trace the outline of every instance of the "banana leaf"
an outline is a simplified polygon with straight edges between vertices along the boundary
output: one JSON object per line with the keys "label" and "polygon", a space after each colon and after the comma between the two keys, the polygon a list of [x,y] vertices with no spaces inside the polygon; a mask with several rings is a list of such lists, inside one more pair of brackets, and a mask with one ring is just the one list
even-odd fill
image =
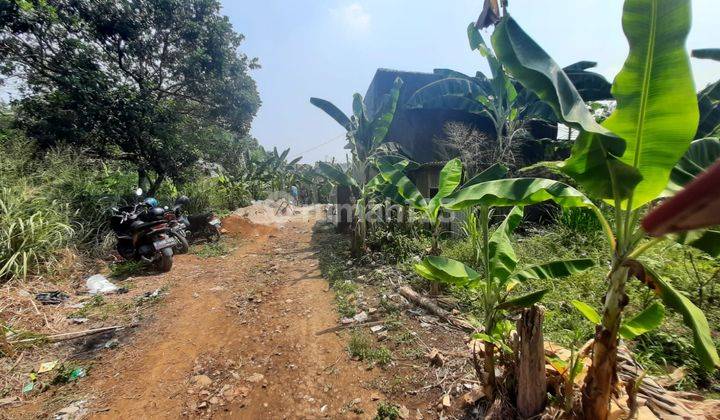
{"label": "banana leaf", "polygon": [[444,257],[434,256],[429,256],[424,259],[422,263],[415,265],[415,269],[418,274],[430,280],[466,287],[474,284],[478,282],[480,278],[480,274],[466,265],[458,261]]}
{"label": "banana leaf", "polygon": [[463,184],[460,189],[462,189],[478,184],[489,181],[497,180],[505,177],[508,173],[508,168],[500,163],[496,163],[491,166],[475,176]]}
{"label": "banana leaf", "polygon": [[682,315],[684,323],[692,330],[694,338],[694,348],[701,361],[704,368],[710,370],[720,367],[720,358],[714,345],[709,324],[702,310],[695,306],[685,295],[673,288],[671,284],[665,280],[652,270],[637,261],[632,261],[628,263],[631,269],[632,274],[653,291],[662,301],[668,307],[676,311]]}
{"label": "banana leaf", "polygon": [[372,138],[373,146],[377,147],[384,141],[386,137],[395,115],[403,81],[398,77],[394,82],[393,87],[389,93],[385,95],[378,115],[373,116],[372,127]]}
{"label": "banana leaf", "polygon": [[595,266],[595,262],[591,259],[573,259],[571,260],[564,260],[551,262],[527,267],[520,271],[513,274],[512,278],[523,282],[532,279],[553,279],[570,276],[584,271]]}
{"label": "banana leaf", "polygon": [[659,327],[663,322],[665,314],[665,308],[660,302],[654,302],[641,312],[629,320],[622,323],[619,332],[624,339],[631,340],[643,334]]}
{"label": "banana leaf", "polygon": [[349,117],[342,112],[342,111],[329,101],[318,98],[310,98],[311,103],[325,112],[348,131],[353,130],[353,125]]}
{"label": "banana leaf", "polygon": [[620,156],[621,161],[636,168],[643,178],[633,191],[632,208],[636,209],[657,198],[665,188],[673,168],[688,148],[695,135],[699,119],[698,105],[689,58],[685,43],[691,24],[691,0],[626,0],[623,12],[623,28],[630,46],[630,52],[622,70],[616,77],[613,86],[613,94],[617,101],[617,109],[603,124],[611,131],[625,140],[627,145],[625,153]]}
{"label": "banana leaf", "polygon": [[532,90],[537,96],[551,106],[559,120],[580,131],[569,159],[556,167],[574,179],[588,192],[600,198],[609,199],[617,197],[627,198],[641,179],[640,171],[618,159],[625,152],[626,146],[624,141],[597,123],[586,107],[583,99],[566,74],[539,45],[522,30],[512,17],[505,16],[495,30],[492,38],[494,49],[503,65],[528,89]]}
{"label": "banana leaf", "polygon": [[507,310],[515,310],[529,307],[541,301],[544,296],[549,292],[549,289],[544,289],[538,291],[532,292],[522,296],[508,300],[498,305],[496,309]]}
{"label": "banana leaf", "polygon": [[695,138],[700,138],[712,136],[720,136],[720,80],[708,86],[698,93],[698,103],[700,119]]}
{"label": "banana leaf", "polygon": [[490,259],[489,263],[490,275],[492,279],[498,279],[501,284],[505,282],[515,270],[517,263],[517,257],[511,241],[511,236],[514,231],[520,224],[523,218],[523,209],[520,207],[514,207],[499,226],[492,234],[489,239],[488,249]]}
{"label": "banana leaf", "polygon": [[555,180],[532,178],[514,178],[489,181],[463,188],[457,191],[443,200],[443,206],[451,210],[463,210],[477,205],[496,206],[520,206],[536,204],[546,201],[552,201],[563,207],[582,207],[595,209],[595,206],[590,199],[574,188]]}
{"label": "banana leaf", "polygon": [[717,61],[720,61],[720,48],[708,48],[706,49],[698,49],[692,50],[692,57],[702,59],[709,59]]}
{"label": "banana leaf", "polygon": [[[717,161],[720,157],[720,140],[713,138],[695,140],[682,158],[671,172],[670,181],[663,195],[667,197],[674,195]],[[698,230],[670,236],[676,242],[696,248],[713,257],[720,257],[720,228],[716,227],[708,229]]]}
{"label": "banana leaf", "polygon": [[318,166],[318,170],[320,174],[327,178],[330,182],[334,183],[340,186],[351,187],[355,192],[359,192],[360,187],[355,180],[343,171],[340,167],[323,162],[319,162]]}

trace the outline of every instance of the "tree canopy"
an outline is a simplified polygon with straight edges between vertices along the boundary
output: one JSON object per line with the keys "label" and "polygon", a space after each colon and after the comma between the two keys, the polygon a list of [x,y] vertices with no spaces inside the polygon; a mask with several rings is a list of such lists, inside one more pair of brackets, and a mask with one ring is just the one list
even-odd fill
{"label": "tree canopy", "polygon": [[[22,80],[21,98],[13,103],[18,123],[44,147],[66,142],[100,156],[131,161],[137,164],[141,180],[148,171],[156,172],[160,181],[166,176],[182,177],[182,170],[205,156],[207,150],[217,150],[217,143],[245,136],[260,105],[257,87],[248,71],[258,67],[258,62],[237,51],[245,37],[234,31],[227,17],[221,14],[219,0],[0,0],[0,75]],[[218,130],[227,131],[231,136],[217,136]]]}

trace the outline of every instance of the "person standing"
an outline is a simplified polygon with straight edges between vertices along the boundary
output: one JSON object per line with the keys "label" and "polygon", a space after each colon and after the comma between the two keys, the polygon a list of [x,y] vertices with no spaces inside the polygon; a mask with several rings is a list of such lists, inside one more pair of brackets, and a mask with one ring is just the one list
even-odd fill
{"label": "person standing", "polygon": [[290,188],[290,193],[292,197],[293,201],[293,203],[295,206],[299,206],[299,202],[298,200],[299,194],[299,190],[297,186],[296,185],[292,185]]}

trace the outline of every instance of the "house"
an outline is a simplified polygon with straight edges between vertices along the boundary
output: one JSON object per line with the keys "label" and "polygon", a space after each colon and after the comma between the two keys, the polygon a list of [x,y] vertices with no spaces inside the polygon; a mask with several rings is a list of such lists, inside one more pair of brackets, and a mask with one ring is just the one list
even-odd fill
{"label": "house", "polygon": [[[446,137],[444,129],[447,122],[461,122],[494,137],[495,129],[489,118],[479,115],[451,109],[408,109],[405,105],[415,92],[427,85],[447,77],[435,72],[429,73],[402,71],[381,68],[377,70],[365,96],[365,102],[368,114],[372,116],[379,112],[383,96],[392,89],[395,79],[399,77],[404,83],[400,93],[397,110],[385,141],[399,143],[404,150],[420,166],[408,174],[424,196],[432,196],[437,192],[440,170],[450,158],[438,140]],[[536,138],[557,138],[557,126],[538,122],[531,124],[530,130]]]}

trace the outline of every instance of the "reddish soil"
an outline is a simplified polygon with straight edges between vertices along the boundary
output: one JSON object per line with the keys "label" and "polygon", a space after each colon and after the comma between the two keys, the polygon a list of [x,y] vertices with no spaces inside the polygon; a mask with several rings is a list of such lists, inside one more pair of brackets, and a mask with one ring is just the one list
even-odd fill
{"label": "reddish soil", "polygon": [[[150,321],[144,323],[118,350],[101,352],[89,376],[70,389],[75,398],[87,400],[85,408],[94,418],[167,418],[212,416],[223,418],[340,418],[373,417],[380,394],[366,386],[378,373],[359,363],[349,363],[345,339],[335,334],[314,335],[318,331],[336,325],[338,317],[327,282],[322,279],[312,244],[312,223],[291,223],[279,228],[255,225],[243,219],[229,218],[224,225],[237,247],[229,256],[205,259],[192,255],[178,257],[171,274],[156,276],[170,285],[168,294]],[[59,408],[49,395],[8,411],[11,418],[32,418],[49,414]]]}

